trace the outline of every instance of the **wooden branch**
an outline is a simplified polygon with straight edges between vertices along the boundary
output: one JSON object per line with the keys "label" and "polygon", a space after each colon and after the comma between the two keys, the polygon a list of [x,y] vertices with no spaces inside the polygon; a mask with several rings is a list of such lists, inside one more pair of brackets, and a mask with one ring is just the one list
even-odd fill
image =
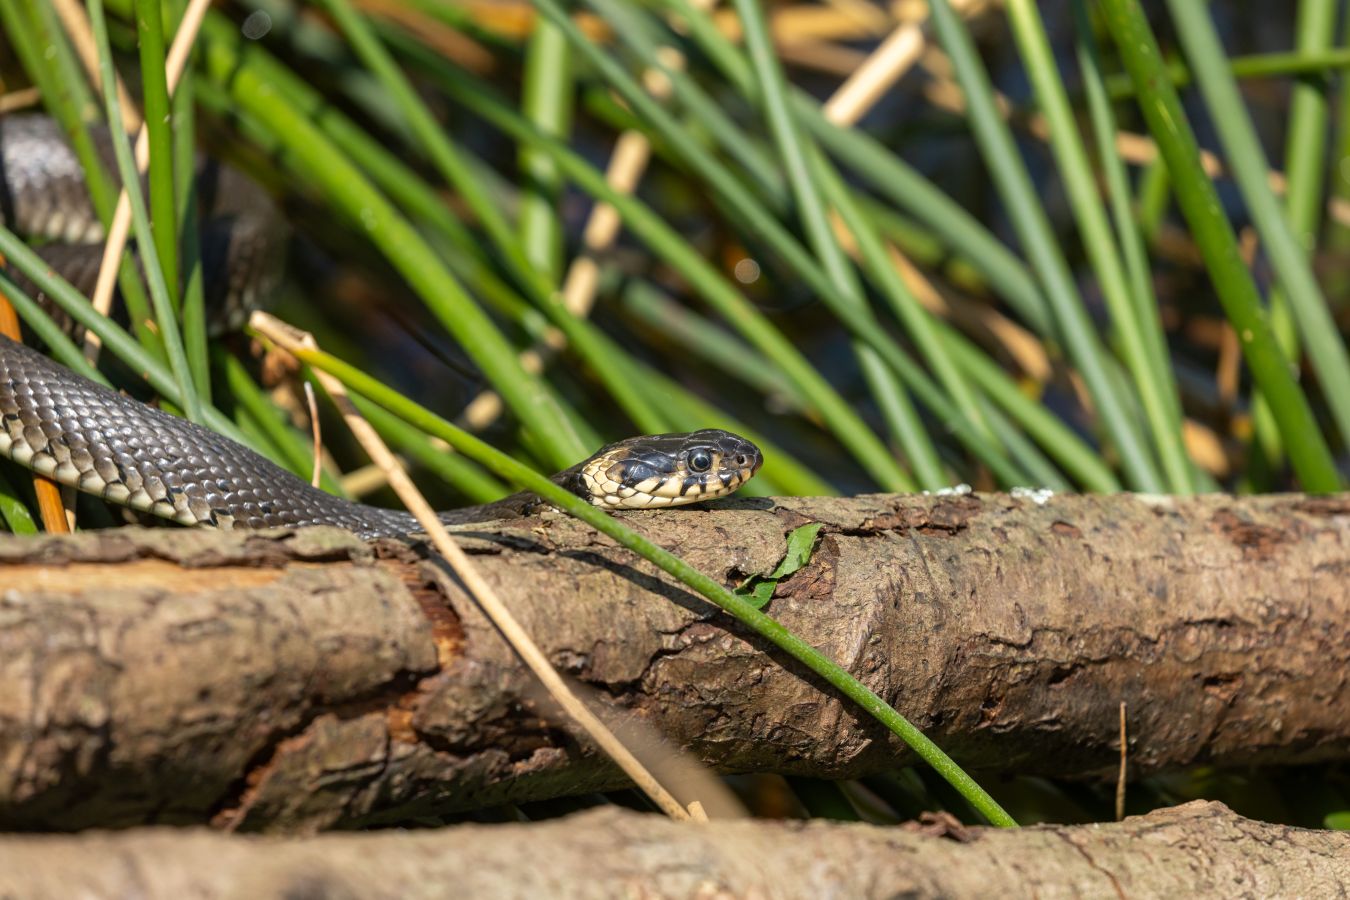
{"label": "wooden branch", "polygon": [[1350,834],[1307,830],[1246,820],[1217,803],[1196,802],[1111,824],[1031,827],[1018,830],[970,829],[938,823],[887,828],[856,824],[749,821],[684,824],[613,808],[537,824],[475,825],[412,832],[390,831],[264,840],[198,830],[138,830],[59,837],[0,837],[0,897],[188,897],[582,897],[639,895],[645,897],[989,897],[991,885],[1007,896],[1251,898],[1341,896],[1350,878]]}
{"label": "wooden branch", "polygon": [[[410,547],[389,542],[370,548],[335,530],[256,535],[126,529],[0,543],[0,827],[31,829],[211,821],[221,826],[290,831],[397,821],[422,812],[458,810],[613,786],[617,773],[551,722],[525,672],[450,578]],[[713,509],[631,515],[626,520],[728,584],[778,563],[787,530],[809,521],[827,523],[810,564],[782,584],[768,611],[868,682],[963,764],[975,769],[1116,777],[1120,702],[1127,708],[1131,776],[1193,764],[1305,763],[1350,755],[1350,497],[1055,497],[1047,503],[990,495],[957,497],[886,496],[725,502]],[[905,750],[798,666],[613,543],[558,514],[460,532],[483,572],[564,672],[596,688],[603,713],[648,724],[716,769],[849,777],[905,764]]]}

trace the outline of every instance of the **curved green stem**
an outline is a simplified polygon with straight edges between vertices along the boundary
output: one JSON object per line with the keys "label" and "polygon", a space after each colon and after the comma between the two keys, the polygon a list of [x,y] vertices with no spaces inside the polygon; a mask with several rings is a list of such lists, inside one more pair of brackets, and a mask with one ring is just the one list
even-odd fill
{"label": "curved green stem", "polygon": [[1268,399],[1289,451],[1291,463],[1307,492],[1330,492],[1339,490],[1340,482],[1331,453],[1304,394],[1297,384],[1272,331],[1259,294],[1212,183],[1202,167],[1195,138],[1166,70],[1157,42],[1137,0],[1102,0],[1101,5],[1125,66],[1135,85],[1139,104],[1168,169],[1175,194],[1203,256],[1222,305],[1239,337],[1242,350],[1258,386]]}
{"label": "curved green stem", "polygon": [[733,615],[739,621],[793,657],[860,706],[898,736],[966,798],[990,823],[1008,828],[1017,825],[1008,813],[946,754],[884,700],[819,651],[747,601],[676,556],[557,485],[544,476],[384,386],[353,367],[321,351],[301,349],[295,353],[305,363],[338,377],[346,386],[430,434],[443,438],[460,452],[514,484],[537,493],[551,504],[578,518],[649,561]]}

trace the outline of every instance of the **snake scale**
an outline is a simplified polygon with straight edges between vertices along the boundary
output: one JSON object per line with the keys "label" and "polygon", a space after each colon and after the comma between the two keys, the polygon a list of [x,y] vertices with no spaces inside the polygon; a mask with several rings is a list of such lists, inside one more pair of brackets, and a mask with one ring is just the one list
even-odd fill
{"label": "snake scale", "polygon": [[[225,528],[336,525],[366,538],[404,535],[419,530],[411,514],[356,503],[325,493],[236,442],[81,377],[21,343],[0,336],[0,455],[71,487],[127,507],[187,525]],[[574,466],[551,476],[554,482],[595,505],[613,508],[653,508],[679,505],[729,495],[752,477],[763,461],[759,449],[749,441],[723,430],[711,430],[635,437],[606,446]],[[101,250],[102,231],[93,212],[79,166],[54,121],[40,116],[0,117],[0,213],[9,229],[54,241],[40,248],[45,259],[87,293]],[[204,268],[212,296],[228,307],[246,308],[273,278],[284,230],[261,189],[230,169],[203,164],[198,179],[212,184],[212,216],[202,228]],[[526,515],[544,505],[537,495],[524,491],[496,502],[441,512],[442,522],[457,524]]]}

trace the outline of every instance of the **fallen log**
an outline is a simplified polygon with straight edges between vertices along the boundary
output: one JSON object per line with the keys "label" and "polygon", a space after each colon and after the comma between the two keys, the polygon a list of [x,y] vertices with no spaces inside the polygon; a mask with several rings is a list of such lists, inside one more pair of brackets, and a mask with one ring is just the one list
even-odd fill
{"label": "fallen log", "polygon": [[989,897],[992,890],[1006,896],[1249,898],[1340,896],[1350,879],[1350,834],[1267,824],[1245,819],[1216,803],[1196,802],[1111,824],[1031,827],[1004,831],[934,823],[926,827],[883,827],[825,822],[744,821],[683,824],[613,808],[535,824],[469,825],[434,830],[331,834],[307,838],[271,838],[221,834],[202,829],[150,829],[72,836],[0,837],[0,896],[35,898],[97,897],[182,898],[379,897],[703,897]]}
{"label": "fallen log", "polygon": [[[53,829],[210,821],[223,827],[293,831],[400,821],[412,816],[603,789],[621,783],[615,771],[553,718],[514,656],[442,567],[416,547],[388,541],[369,547],[331,529],[255,534],[125,529],[0,543],[0,828]],[[813,521],[826,526],[808,565],[781,583],[767,610],[891,701],[964,765],[975,770],[1115,777],[1120,702],[1126,703],[1132,776],[1195,764],[1303,763],[1350,758],[1350,498],[1058,496],[1045,503],[1005,496],[880,496],[725,502],[711,509],[631,515],[629,522],[726,584],[775,567],[791,528]],[[643,562],[575,521],[551,514],[459,531],[484,573],[564,673],[594,688],[609,717],[641,720],[718,771],[769,771],[842,779],[910,762],[903,747],[796,664]]]}

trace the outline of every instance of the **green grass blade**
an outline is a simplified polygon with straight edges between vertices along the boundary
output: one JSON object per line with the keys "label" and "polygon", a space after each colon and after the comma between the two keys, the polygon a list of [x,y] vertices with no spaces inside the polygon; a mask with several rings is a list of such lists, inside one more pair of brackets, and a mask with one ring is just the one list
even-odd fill
{"label": "green grass blade", "polygon": [[873,219],[865,213],[838,173],[817,154],[813,154],[814,177],[821,183],[832,205],[856,241],[865,268],[871,280],[909,336],[910,340],[952,402],[976,431],[991,439],[993,434],[981,411],[975,393],[951,356],[945,340],[934,328],[934,318],[919,302],[905,283],[891,258]]}
{"label": "green grass blade", "polygon": [[135,0],[135,15],[140,54],[142,103],[150,150],[148,168],[150,218],[157,256],[174,309],[179,306],[179,240],[176,203],[171,108],[165,69],[166,48],[160,0]]}
{"label": "green grass blade", "polygon": [[1146,326],[1130,293],[1130,282],[1097,188],[1097,179],[1077,129],[1076,120],[1035,0],[1008,0],[1007,12],[1021,55],[1049,129],[1050,141],[1082,240],[1121,343],[1122,353],[1143,409],[1170,493],[1191,494],[1191,467],[1183,445],[1180,424],[1174,415],[1176,388],[1147,345]]}
{"label": "green grass blade", "polygon": [[504,497],[510,492],[507,487],[472,461],[453,451],[447,451],[443,445],[438,446],[423,432],[362,397],[353,395],[352,401],[377,430],[400,451],[464,495],[472,503],[488,503]]}
{"label": "green grass blade", "polygon": [[446,181],[460,192],[496,248],[501,251],[517,276],[527,286],[536,283],[539,276],[522,250],[514,229],[502,211],[501,205],[478,176],[478,172],[445,136],[441,127],[363,17],[354,10],[348,0],[322,0],[356,53],[390,97],[403,122],[417,140],[418,146],[428,157]]}
{"label": "green grass blade", "polygon": [[[963,440],[983,442],[973,449],[985,459],[1002,457],[1002,451],[993,443],[958,369],[951,364],[943,341],[934,339],[926,314],[918,310],[875,236],[870,219],[859,216],[851,194],[837,189],[842,183],[828,166],[813,160],[813,178],[831,178],[832,202],[844,217],[860,243],[868,274],[898,314],[947,394],[974,427],[962,432]],[[1026,285],[1033,296],[1036,289],[1029,276],[1001,245],[996,245],[972,218],[953,203],[927,202],[942,196],[908,170],[886,155],[888,165],[881,183],[906,195],[923,197],[920,204],[940,223],[958,223],[950,229],[962,243],[981,248],[993,242],[1001,255],[993,268],[1011,285]],[[668,67],[658,54],[656,41],[639,39],[644,28],[635,27],[631,9],[603,0],[592,0],[592,5],[612,16],[623,15],[619,36],[637,51],[645,64],[661,70],[671,80],[677,96],[702,125],[725,117],[684,72]],[[799,117],[810,120],[819,130],[849,147],[859,144],[860,135],[837,128],[823,119],[818,108],[798,92],[790,93]],[[710,35],[704,49],[727,54],[728,68],[737,70],[747,83],[758,87],[764,79],[752,78],[749,63],[738,69],[739,53],[717,35]],[[870,339],[876,336],[877,324],[864,317],[844,318],[854,332]],[[944,410],[938,414],[946,422],[953,418],[946,398],[934,398]],[[836,303],[848,288],[831,291],[826,287],[816,287]],[[902,367],[899,373],[912,387],[915,370],[903,368],[905,363],[891,363]],[[891,345],[872,344],[885,360],[892,360]],[[735,129],[728,125],[710,129],[716,134]],[[723,138],[723,148],[732,154],[736,147]],[[872,146],[863,146],[861,152],[882,155]],[[1005,459],[994,467],[1010,473]],[[757,89],[747,95],[751,100],[760,96]],[[739,145],[749,145],[749,136],[738,140]],[[823,274],[809,283],[819,286]],[[695,27],[707,31],[705,22]],[[813,272],[800,270],[809,279]]]}
{"label": "green grass blade", "polygon": [[1140,224],[1135,219],[1127,169],[1115,146],[1118,127],[1112,106],[1105,90],[1099,50],[1089,19],[1085,0],[1075,0],[1076,51],[1097,146],[1098,155],[1103,167],[1116,235],[1121,244],[1131,297],[1153,367],[1162,381],[1164,397],[1171,407],[1170,413],[1175,429],[1182,429],[1183,416],[1157,300],[1153,290],[1152,274]]}
{"label": "green grass blade", "polygon": [[[1334,74],[1336,70],[1350,68],[1350,48],[1332,48],[1314,49],[1314,45],[1306,44],[1300,39],[1300,48],[1292,52],[1280,52],[1228,57],[1228,64],[1233,76],[1239,79],[1266,78]],[[1134,95],[1134,86],[1125,72],[1105,78],[1105,87],[1111,100],[1131,99]],[[1167,64],[1168,75],[1174,86],[1180,88],[1192,83],[1193,76],[1189,68],[1181,60],[1173,60]],[[1324,0],[1317,0],[1312,6],[1335,8],[1335,4]],[[1309,5],[1300,3],[1300,12]]]}
{"label": "green grass blade", "polygon": [[499,391],[507,405],[543,444],[552,464],[564,468],[586,453],[568,417],[538,382],[520,367],[513,348],[471,299],[415,230],[301,111],[286,103],[281,95],[252,68],[238,66],[239,59],[225,43],[210,42],[204,49],[206,73],[286,144],[287,160],[302,176],[313,180],[333,205],[364,228],[368,236],[398,270]]}
{"label": "green grass blade", "polygon": [[[871,187],[916,218],[952,252],[982,273],[1034,328],[1043,334],[1049,333],[1050,319],[1039,287],[1022,262],[985,227],[977,219],[870,136],[861,131],[836,125],[825,118],[818,101],[799,89],[792,90],[791,101],[802,125],[810,131],[827,151],[867,181]],[[711,18],[697,11],[688,0],[661,0],[662,4],[673,10],[689,27],[691,37],[728,80],[751,102],[757,102],[759,87],[743,54],[717,28]]]}
{"label": "green grass blade", "polygon": [[[1336,105],[1335,119],[1337,123],[1333,149],[1335,160],[1350,157],[1350,93],[1346,80],[1342,78]],[[1350,166],[1337,165],[1330,168],[1329,174],[1331,198],[1344,203],[1350,203]],[[1334,217],[1327,222],[1327,243],[1330,249],[1342,252],[1350,247],[1350,225],[1344,224]],[[1328,274],[1327,296],[1331,298],[1344,298],[1350,290],[1350,272],[1340,270]],[[1340,44],[1350,45],[1350,16],[1341,26]]]}
{"label": "green grass blade", "polygon": [[177,220],[181,223],[180,264],[184,275],[181,308],[184,347],[195,386],[203,403],[212,403],[207,309],[205,299],[204,273],[200,251],[200,233],[198,225],[198,196],[196,188],[195,105],[196,93],[191,71],[186,70],[173,96],[174,122],[173,145],[178,211]]}
{"label": "green grass blade", "polygon": [[[564,237],[558,209],[562,180],[552,159],[527,145],[520,148],[520,169],[524,189],[521,196],[517,228],[524,256],[555,285],[560,281],[563,259]],[[530,37],[524,61],[522,111],[542,132],[564,139],[570,130],[573,89],[568,42],[557,29],[547,25],[539,25]]]}
{"label": "green grass blade", "polygon": [[[253,379],[242,362],[231,353],[221,350],[216,356],[224,373],[226,383],[237,408],[247,413],[275,452],[268,455],[281,466],[307,481],[312,477],[314,450],[313,444],[298,433],[272,399]],[[326,469],[320,469],[320,485],[323,490],[341,496],[347,496],[339,484]]]}
{"label": "green grass blade", "polygon": [[[23,273],[67,315],[77,323],[100,337],[106,349],[137,373],[156,391],[180,408],[185,408],[179,384],[165,364],[115,323],[94,311],[88,300],[63,279],[51,272],[46,263],[9,229],[0,226],[0,254],[18,271]],[[106,386],[107,381],[84,357],[82,353],[36,304],[0,270],[0,287],[11,301],[22,319],[52,351],[53,356],[77,373]],[[230,419],[211,406],[202,406],[204,423],[212,429],[234,440],[246,443]]]}
{"label": "green grass blade", "polygon": [[[535,139],[558,159],[565,172],[583,191],[614,206],[634,234],[678,271],[737,331],[787,373],[794,386],[814,404],[811,382],[821,383],[818,374],[751,304],[649,208],[635,198],[612,190],[601,173],[568,148],[537,134]],[[962,417],[916,363],[867,316],[863,316],[852,306],[835,304],[834,311],[854,335],[865,340],[904,381],[907,387],[978,457],[1008,484],[1026,484],[1026,476],[995,446],[983,437]],[[461,102],[507,133],[530,132],[530,125],[480,87],[447,80],[442,86]],[[1060,443],[1071,453],[1088,452],[1084,444],[1064,428],[1066,439]],[[847,415],[838,420],[848,424]]]}
{"label": "green grass blade", "polygon": [[[1015,421],[1086,490],[1107,493],[1121,490],[1121,485],[1108,465],[1066,425],[1042,405],[1026,397],[1002,369],[979,348],[945,323],[937,323],[938,330],[948,334],[947,344],[957,363],[968,378]],[[1023,476],[1006,484],[1027,484],[1027,477]]]}
{"label": "green grass blade", "polygon": [[4,473],[0,471],[0,518],[11,533],[18,535],[33,535],[38,533],[37,524],[17,490]]}
{"label": "green grass blade", "polygon": [[[436,191],[397,158],[325,100],[321,95],[255,44],[240,44],[236,30],[229,26],[223,18],[209,14],[203,27],[203,40],[209,44],[220,43],[243,56],[241,65],[256,69],[260,77],[276,87],[381,186],[390,197],[462,252],[453,258],[481,296],[491,300],[536,338],[541,337],[548,322],[481,263],[481,244],[436,196]],[[204,98],[235,117],[248,130],[250,137],[279,152],[278,139],[252,118],[242,114],[207,82],[201,86]],[[698,408],[698,400],[681,387],[667,381],[662,404],[677,402],[684,408]],[[639,418],[640,409],[629,412],[645,431],[669,430],[663,419]],[[629,357],[628,351],[611,342],[602,341],[600,354],[611,361]],[[821,482],[803,478],[796,482],[804,487],[787,489],[794,493],[808,493]],[[685,418],[688,431],[711,423],[711,419]],[[645,411],[656,412],[664,408],[647,397]],[[597,333],[592,325],[583,321],[578,325]],[[780,451],[774,457],[781,461],[786,457]]]}
{"label": "green grass blade", "polygon": [[802,411],[806,400],[790,385],[785,385],[773,366],[764,357],[721,326],[705,319],[687,306],[669,297],[658,288],[646,281],[632,280],[625,286],[621,299],[623,312],[646,328],[657,333],[689,358],[701,360],[769,398],[780,408]]}
{"label": "green grass blade", "polygon": [[1102,0],[1101,5],[1123,62],[1135,85],[1140,107],[1167,166],[1177,200],[1205,260],[1224,310],[1239,336],[1244,355],[1257,384],[1270,402],[1295,470],[1306,491],[1329,492],[1337,490],[1341,484],[1329,449],[1305,396],[1298,387],[1271,330],[1256,287],[1213,186],[1201,167],[1198,147],[1175,90],[1165,76],[1165,69],[1158,45],[1137,0]]}
{"label": "green grass blade", "polygon": [[[857,274],[835,235],[818,181],[807,159],[813,148],[808,147],[789,109],[784,76],[777,60],[758,0],[735,0],[752,63],[760,83],[764,112],[786,172],[806,234],[840,302],[848,302],[861,312],[868,307]],[[870,347],[858,344],[857,357],[874,396],[885,413],[893,433],[900,442],[921,486],[934,490],[948,483],[936,450],[920,420],[916,409],[892,372]]]}
{"label": "green grass blade", "polygon": [[[442,86],[462,103],[513,137],[532,132],[535,142],[556,158],[569,179],[597,199],[612,204],[633,233],[686,278],[690,284],[733,328],[776,365],[819,413],[823,421],[884,488],[896,490],[906,483],[906,478],[889,453],[850,407],[788,341],[748,300],[642,201],[614,190],[601,173],[567,147],[538,134],[514,112],[478,88],[447,81]],[[898,350],[876,328],[852,322],[854,333],[875,342],[875,347],[893,368],[905,364],[895,361]]]}
{"label": "green grass blade", "polygon": [[[1314,276],[1303,243],[1296,234],[1268,183],[1269,167],[1256,132],[1226,64],[1226,59],[1206,6],[1186,0],[1168,0],[1180,38],[1226,152],[1227,159],[1302,336],[1312,368],[1323,388],[1323,396],[1344,442],[1350,445],[1350,356]],[[1315,166],[1321,168],[1323,138],[1320,131],[1312,137]],[[1308,178],[1306,169],[1299,174]]]}
{"label": "green grass blade", "polygon": [[[118,192],[97,151],[88,125],[99,120],[99,106],[85,81],[84,73],[67,41],[53,5],[48,2],[0,0],[0,19],[27,72],[40,89],[47,109],[61,125],[84,172],[90,199],[105,229],[111,221],[117,200]],[[158,338],[148,324],[151,318],[150,307],[138,273],[130,259],[124,256],[119,269],[118,282],[130,321],[141,343],[162,355]]]}
{"label": "green grass blade", "polygon": [[[323,0],[365,64],[371,69],[395,102],[423,148],[447,180],[463,194],[519,280],[538,307],[548,315],[639,428],[649,431],[659,416],[647,407],[641,393],[621,376],[598,349],[587,330],[578,326],[575,318],[561,304],[556,293],[556,274],[533,260],[498,207],[482,187],[480,174],[447,140],[440,127],[368,24],[350,6],[347,0]],[[580,428],[574,425],[572,437],[579,439]],[[589,451],[577,450],[574,458]]]}
{"label": "green grass blade", "polygon": [[[155,312],[155,320],[188,419],[195,422],[203,422],[203,412],[200,397],[193,385],[179,331],[176,305],[171,298],[159,260],[154,236],[145,204],[130,142],[125,132],[115,125],[110,131],[119,170],[130,207],[134,233]],[[89,7],[90,22],[98,52],[107,115],[109,123],[120,123],[122,119],[102,0],[91,0]]]}
{"label": "green grass blade", "polygon": [[994,101],[992,86],[967,29],[946,0],[930,0],[931,20],[935,33],[950,57],[966,96],[968,115],[974,136],[1049,302],[1059,335],[1093,399],[1101,426],[1116,448],[1131,486],[1150,491],[1163,491],[1162,479],[1123,398],[1119,395],[1104,362],[1104,351],[1074,284],[1072,276],[1036,190]]}
{"label": "green grass blade", "polygon": [[[701,88],[684,68],[670,66],[669,56],[661,49],[678,45],[679,39],[639,5],[616,0],[587,0],[587,4],[614,28],[616,39],[634,52],[648,70],[662,73],[669,82],[675,99],[686,113],[690,130],[705,131],[723,152],[738,164],[742,178],[753,185],[760,200],[781,213],[787,211],[787,185],[773,154],[765,145],[732,118],[732,114]],[[641,121],[629,114],[628,127],[641,127]],[[627,112],[626,107],[615,106],[616,111]]]}
{"label": "green grass blade", "polygon": [[[1327,72],[1313,71],[1293,84],[1285,152],[1286,193],[1285,208],[1290,226],[1306,253],[1317,246],[1323,183],[1325,143],[1329,113]],[[1329,50],[1334,33],[1338,4],[1330,0],[1300,0],[1296,40],[1298,54],[1315,57]],[[1299,357],[1297,329],[1285,292],[1278,286],[1271,292],[1269,308],[1272,328],[1282,348],[1292,363]],[[1252,416],[1255,436],[1268,462],[1277,463],[1282,457],[1282,448],[1274,420],[1264,399],[1258,393],[1253,399]]]}

